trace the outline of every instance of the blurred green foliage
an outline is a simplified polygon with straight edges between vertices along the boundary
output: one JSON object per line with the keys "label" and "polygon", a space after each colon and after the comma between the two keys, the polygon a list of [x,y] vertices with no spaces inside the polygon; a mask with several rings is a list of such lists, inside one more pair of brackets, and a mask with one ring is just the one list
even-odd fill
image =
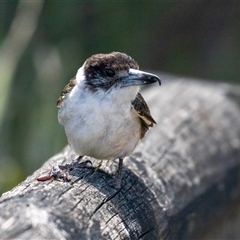
{"label": "blurred green foliage", "polygon": [[[6,191],[14,186],[42,164],[47,159],[62,149],[67,143],[63,128],[58,124],[55,103],[62,89],[69,79],[74,76],[77,70],[90,55],[102,52],[120,51],[125,52],[137,60],[142,69],[150,69],[188,76],[194,76],[239,84],[240,66],[240,4],[236,2],[208,2],[196,1],[192,2],[146,1],[128,1],[124,2],[114,1],[45,1],[43,7],[39,6],[40,16],[36,15],[33,5],[37,2],[31,1],[0,1],[0,54],[0,58],[5,65],[1,68],[0,81],[3,95],[6,96],[6,101],[1,100],[0,124],[0,192]],[[31,26],[34,34],[27,39],[26,46],[21,45],[21,38],[17,39],[14,46],[21,46],[18,57],[16,49],[8,49],[4,55],[1,51],[4,41],[10,37],[9,32],[14,20],[23,10],[19,7],[24,2],[30,22],[35,18],[30,27],[21,25],[16,28],[13,33],[26,35]],[[15,54],[15,64],[6,64],[11,52]],[[12,74],[5,78],[7,70]]]}

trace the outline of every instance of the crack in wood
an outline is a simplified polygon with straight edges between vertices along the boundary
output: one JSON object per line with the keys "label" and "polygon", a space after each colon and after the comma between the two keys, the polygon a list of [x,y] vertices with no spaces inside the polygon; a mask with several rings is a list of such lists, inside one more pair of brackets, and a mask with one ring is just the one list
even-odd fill
{"label": "crack in wood", "polygon": [[154,231],[155,228],[154,227],[144,232],[138,236],[138,239],[140,239],[147,235],[148,234],[152,231]]}
{"label": "crack in wood", "polygon": [[113,194],[107,198],[102,201],[94,210],[92,214],[90,215],[89,220],[90,220],[97,211],[106,203],[115,197],[121,190],[121,188],[119,189]]}

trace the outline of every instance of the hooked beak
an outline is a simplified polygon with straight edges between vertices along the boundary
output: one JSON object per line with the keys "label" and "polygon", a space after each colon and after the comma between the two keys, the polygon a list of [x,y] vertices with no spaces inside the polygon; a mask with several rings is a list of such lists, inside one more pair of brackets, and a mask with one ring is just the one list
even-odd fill
{"label": "hooked beak", "polygon": [[142,86],[140,85],[145,85],[157,82],[161,85],[161,81],[159,77],[156,75],[146,72],[130,68],[128,76],[122,78],[122,86],[124,87],[128,86],[137,85]]}

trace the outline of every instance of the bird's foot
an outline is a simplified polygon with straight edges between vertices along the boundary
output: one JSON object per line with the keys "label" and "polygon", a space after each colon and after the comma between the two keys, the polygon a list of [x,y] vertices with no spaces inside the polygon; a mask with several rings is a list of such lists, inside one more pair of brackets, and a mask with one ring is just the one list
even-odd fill
{"label": "bird's foot", "polygon": [[94,168],[94,172],[95,172],[100,169],[100,168],[102,164],[103,160],[101,160],[98,166]]}
{"label": "bird's foot", "polygon": [[92,162],[89,160],[83,161],[85,162],[80,162],[80,160],[84,157],[82,156],[79,157],[71,162],[70,164],[60,165],[59,166],[60,169],[63,170],[68,171],[72,171],[73,169],[80,168],[88,168],[89,166],[88,164],[90,163],[92,167]]}

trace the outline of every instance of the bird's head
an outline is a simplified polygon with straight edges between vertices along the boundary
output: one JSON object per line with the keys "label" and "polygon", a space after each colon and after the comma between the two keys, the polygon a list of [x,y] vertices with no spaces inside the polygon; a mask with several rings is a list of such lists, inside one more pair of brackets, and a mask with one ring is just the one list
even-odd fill
{"label": "bird's head", "polygon": [[92,90],[95,91],[101,90],[108,91],[112,89],[116,89],[123,88],[131,86],[139,86],[149,84],[156,82],[161,83],[159,77],[150,73],[144,72],[139,70],[139,66],[135,60],[126,54],[118,52],[114,52],[107,54],[96,54],[87,59],[84,64],[82,68],[80,68],[76,78],[78,79],[78,74],[84,76],[84,81],[87,87]]}

